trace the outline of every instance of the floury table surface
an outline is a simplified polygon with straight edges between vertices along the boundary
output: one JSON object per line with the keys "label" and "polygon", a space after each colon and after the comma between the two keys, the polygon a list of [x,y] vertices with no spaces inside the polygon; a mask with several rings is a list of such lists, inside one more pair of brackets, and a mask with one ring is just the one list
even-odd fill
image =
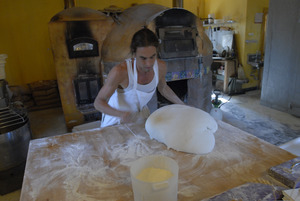
{"label": "floury table surface", "polygon": [[216,143],[215,148],[211,153],[204,155],[197,155],[178,152],[168,148],[163,144],[150,139],[143,125],[134,124],[117,126],[66,134],[58,136],[32,140],[30,144],[21,194],[21,201],[42,201],[46,200],[50,201],[79,200],[92,201],[96,200],[111,201],[123,201],[133,200],[133,196],[129,169],[132,162],[143,156],[155,154],[164,155],[175,159],[179,166],[178,201],[187,201],[199,200],[210,197],[263,176],[268,168],[279,164],[296,157],[296,156],[226,123],[218,121],[219,130],[215,133]]}

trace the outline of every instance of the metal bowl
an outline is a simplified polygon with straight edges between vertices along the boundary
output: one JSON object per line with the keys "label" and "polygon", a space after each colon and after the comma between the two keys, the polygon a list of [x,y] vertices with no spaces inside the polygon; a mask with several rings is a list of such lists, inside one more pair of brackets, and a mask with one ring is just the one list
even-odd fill
{"label": "metal bowl", "polygon": [[26,161],[29,144],[31,137],[31,133],[29,125],[29,121],[25,113],[20,114],[8,108],[2,108],[0,111],[0,171],[7,170],[11,168],[15,167]]}

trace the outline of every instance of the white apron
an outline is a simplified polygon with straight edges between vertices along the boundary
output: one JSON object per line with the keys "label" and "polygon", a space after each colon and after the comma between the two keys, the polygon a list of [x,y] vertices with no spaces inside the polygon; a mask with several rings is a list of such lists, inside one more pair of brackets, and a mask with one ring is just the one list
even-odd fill
{"label": "white apron", "polygon": [[[115,90],[115,91],[109,100],[108,103],[111,107],[121,111],[126,111],[137,112],[138,118],[141,119],[146,119],[150,114],[147,104],[151,99],[156,90],[159,81],[158,68],[157,60],[156,59],[153,67],[154,71],[154,79],[149,83],[156,82],[152,85],[153,89],[147,90],[149,92],[142,91],[137,89],[138,84],[137,82],[138,78],[137,76],[136,59],[134,59],[134,66],[132,69],[132,59],[126,59],[129,83],[127,88],[123,90],[119,89]],[[120,117],[111,116],[106,114],[102,114],[101,127],[105,127],[113,125],[120,124]]]}

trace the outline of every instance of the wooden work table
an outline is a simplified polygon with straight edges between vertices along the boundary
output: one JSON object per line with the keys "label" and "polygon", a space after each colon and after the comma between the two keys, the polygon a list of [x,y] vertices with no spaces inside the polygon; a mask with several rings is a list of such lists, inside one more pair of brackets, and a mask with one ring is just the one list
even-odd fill
{"label": "wooden work table", "polygon": [[219,129],[215,134],[216,142],[215,148],[211,153],[204,155],[194,155],[167,149],[165,145],[149,138],[143,125],[123,125],[68,134],[33,140],[30,144],[22,189],[21,196],[21,201],[34,201],[95,200],[125,201],[133,200],[133,196],[129,168],[133,161],[143,156],[155,154],[165,155],[177,161],[179,166],[178,201],[192,201],[210,197],[245,183],[264,176],[267,169],[296,157],[296,156],[226,123],[218,121]]}

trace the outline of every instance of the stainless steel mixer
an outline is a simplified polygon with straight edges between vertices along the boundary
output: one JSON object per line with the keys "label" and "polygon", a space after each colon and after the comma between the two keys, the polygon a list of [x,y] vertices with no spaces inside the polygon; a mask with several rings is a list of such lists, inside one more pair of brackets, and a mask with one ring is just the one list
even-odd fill
{"label": "stainless steel mixer", "polygon": [[8,193],[17,189],[21,187],[22,183],[25,166],[29,144],[31,137],[31,133],[28,119],[26,110],[23,107],[17,106],[9,101],[9,96],[7,90],[7,82],[4,80],[0,80],[1,85],[0,96],[1,103],[0,110],[0,194],[2,195]]}

